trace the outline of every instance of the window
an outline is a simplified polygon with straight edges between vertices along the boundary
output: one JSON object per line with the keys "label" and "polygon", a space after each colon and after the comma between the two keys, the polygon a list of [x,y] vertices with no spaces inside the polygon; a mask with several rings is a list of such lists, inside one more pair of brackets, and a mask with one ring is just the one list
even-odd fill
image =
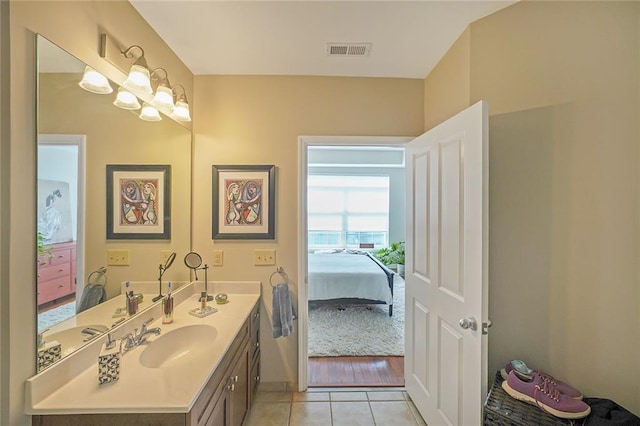
{"label": "window", "polygon": [[308,175],[308,243],[310,249],[331,248],[359,248],[361,243],[373,243],[375,248],[387,246],[388,240],[389,214],[389,176]]}

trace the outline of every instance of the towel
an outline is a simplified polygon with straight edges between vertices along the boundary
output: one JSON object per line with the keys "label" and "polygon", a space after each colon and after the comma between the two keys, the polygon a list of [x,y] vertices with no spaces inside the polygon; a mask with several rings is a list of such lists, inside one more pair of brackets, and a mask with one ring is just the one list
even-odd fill
{"label": "towel", "polygon": [[287,283],[281,283],[273,286],[272,297],[272,311],[273,333],[273,338],[286,337],[292,334],[293,330],[293,320],[297,318],[294,306],[293,305],[290,292]]}
{"label": "towel", "polygon": [[104,285],[96,283],[88,284],[85,288],[84,288],[79,305],[77,309],[77,314],[85,310],[95,306],[106,301],[106,293]]}

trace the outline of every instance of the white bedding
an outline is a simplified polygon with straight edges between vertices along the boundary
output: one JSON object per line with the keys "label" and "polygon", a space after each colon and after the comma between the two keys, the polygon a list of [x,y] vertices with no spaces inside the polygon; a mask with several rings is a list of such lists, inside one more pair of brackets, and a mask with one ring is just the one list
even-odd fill
{"label": "white bedding", "polygon": [[364,254],[352,254],[343,252],[327,254],[314,253],[309,255],[308,275],[309,279],[308,300],[327,300],[341,298],[355,298],[377,300],[392,304],[392,296],[387,275],[377,263]]}

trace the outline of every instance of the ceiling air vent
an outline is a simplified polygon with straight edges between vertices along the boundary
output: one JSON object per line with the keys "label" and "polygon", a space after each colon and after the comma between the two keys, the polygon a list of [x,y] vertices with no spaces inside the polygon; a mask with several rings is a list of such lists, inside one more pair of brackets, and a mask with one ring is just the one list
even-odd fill
{"label": "ceiling air vent", "polygon": [[327,43],[327,52],[328,56],[369,56],[372,47],[372,43]]}

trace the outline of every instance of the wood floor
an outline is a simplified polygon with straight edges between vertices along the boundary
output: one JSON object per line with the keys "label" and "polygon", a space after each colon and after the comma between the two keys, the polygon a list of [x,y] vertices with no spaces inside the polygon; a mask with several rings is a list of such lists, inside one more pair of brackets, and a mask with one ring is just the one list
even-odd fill
{"label": "wood floor", "polygon": [[361,357],[347,356],[345,357],[309,357],[308,368],[308,387],[404,387],[404,356]]}

